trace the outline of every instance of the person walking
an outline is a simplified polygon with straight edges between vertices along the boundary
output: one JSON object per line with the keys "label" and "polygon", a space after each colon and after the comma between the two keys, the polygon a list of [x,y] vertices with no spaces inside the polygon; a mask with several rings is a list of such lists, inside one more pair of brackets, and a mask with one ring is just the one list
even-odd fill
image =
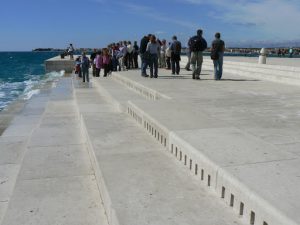
{"label": "person walking", "polygon": [[187,71],[191,71],[190,66],[191,56],[191,52],[189,47],[186,48],[186,53],[188,60],[186,65],[185,68]]}
{"label": "person walking", "polygon": [[148,77],[147,73],[146,72],[147,67],[149,63],[150,58],[148,52],[146,52],[147,47],[149,40],[151,36],[151,34],[147,35],[149,36],[145,36],[141,39],[140,46],[140,55],[142,64],[141,67],[141,76]]}
{"label": "person walking", "polygon": [[202,69],[203,57],[203,51],[207,48],[207,44],[206,40],[202,37],[203,33],[204,32],[200,29],[198,31],[197,29],[197,34],[198,35],[191,37],[188,43],[191,53],[191,63],[192,67],[193,79],[200,79],[201,69]]}
{"label": "person walking", "polygon": [[138,60],[139,50],[139,46],[137,45],[137,41],[134,41],[133,50],[133,60],[134,68],[137,69],[138,69]]}
{"label": "person walking", "polygon": [[82,55],[81,68],[82,72],[83,82],[89,82],[89,72],[90,62],[88,56],[87,58],[85,51]]}
{"label": "person walking", "polygon": [[158,58],[160,51],[160,45],[156,39],[155,35],[153,35],[150,37],[150,41],[147,45],[146,51],[150,53],[150,78],[157,78],[158,76]]}
{"label": "person walking", "polygon": [[171,62],[172,74],[175,75],[175,72],[178,76],[180,72],[180,64],[181,56],[180,58],[181,52],[181,42],[177,40],[177,37],[175,36],[174,35],[172,39],[173,41],[170,46],[171,52]]}
{"label": "person walking", "polygon": [[211,57],[213,61],[214,67],[214,76],[215,80],[221,80],[223,71],[223,59],[225,48],[225,43],[224,41],[219,38],[221,38],[221,34],[219,32],[215,34],[215,40],[212,42]]}

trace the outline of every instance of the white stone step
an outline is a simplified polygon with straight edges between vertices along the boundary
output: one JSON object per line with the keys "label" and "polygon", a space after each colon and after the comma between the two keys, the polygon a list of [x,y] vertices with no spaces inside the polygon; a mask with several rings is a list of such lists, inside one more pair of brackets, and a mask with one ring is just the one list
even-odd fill
{"label": "white stone step", "polygon": [[[148,88],[154,89],[170,96],[173,100],[161,100],[153,102],[132,101],[128,105],[127,113],[152,136],[161,144],[168,147],[169,151],[184,165],[191,169],[192,173],[197,173],[204,184],[209,185],[209,189],[214,189],[219,196],[226,192],[224,199],[228,206],[232,206],[238,215],[243,210],[243,220],[249,222],[255,218],[255,224],[299,224],[299,219],[297,212],[300,207],[298,203],[299,198],[297,190],[300,186],[296,179],[299,169],[296,165],[300,159],[296,149],[288,152],[263,138],[273,130],[263,128],[253,129],[250,124],[255,122],[259,125],[253,117],[249,119],[248,123],[240,124],[240,130],[232,126],[237,124],[231,114],[228,118],[220,116],[216,118],[207,114],[207,110],[216,109],[217,105],[206,102],[209,98],[213,102],[220,98],[219,107],[223,105],[229,108],[231,104],[230,97],[239,103],[234,107],[237,111],[244,104],[250,104],[263,110],[269,111],[273,106],[272,102],[278,101],[274,95],[269,96],[271,101],[261,105],[256,99],[257,105],[247,99],[243,100],[239,94],[239,90],[235,90],[236,94],[232,93],[233,86],[223,82],[213,83],[203,81],[197,82],[181,80],[180,84],[175,78],[167,83],[159,79],[142,79],[136,74],[135,78]],[[296,88],[288,86],[277,89],[277,84],[263,82],[263,86],[269,90],[278,91],[288,97],[291,92],[299,96],[299,91],[295,93]],[[198,94],[188,95],[194,88],[196,83],[201,90],[205,85],[213,88],[199,91]],[[290,132],[295,138],[294,143],[299,132],[296,126],[290,125],[294,132]],[[119,74],[132,79],[132,74],[123,73]],[[256,84],[248,85],[248,88],[258,88]],[[185,88],[184,92],[177,93],[172,90],[180,90]],[[241,111],[245,114],[239,116],[247,118],[247,111]],[[288,132],[286,128],[282,128],[279,132]],[[266,120],[262,125],[269,125]],[[269,113],[269,121],[273,115]],[[223,85],[216,89],[217,84]],[[268,180],[264,181],[267,175]],[[267,110],[263,106],[268,106]],[[277,143],[281,143],[277,138]],[[247,175],[251,173],[251,178]],[[258,91],[257,96],[261,95]],[[282,174],[283,169],[286,173]],[[242,100],[243,104],[238,102]],[[296,180],[291,182],[287,180]],[[209,92],[217,92],[212,94]],[[285,190],[289,190],[288,194]]]}
{"label": "white stone step", "polygon": [[[77,106],[74,100],[72,78],[63,78],[52,92],[48,102],[46,102],[44,111],[37,127],[33,131],[26,146],[25,154],[20,166],[15,186],[12,193],[1,225],[47,225],[51,224],[80,225],[92,224],[95,225],[107,225],[107,220],[94,173],[86,146],[86,139],[82,137],[82,133]],[[34,104],[31,109],[35,112],[35,108],[40,104]],[[26,112],[30,115],[30,109]],[[0,210],[4,210],[1,205]],[[18,123],[17,119],[14,123]]]}
{"label": "white stone step", "polygon": [[[116,112],[112,103],[104,95],[97,98],[97,90],[90,88],[84,91],[80,89],[76,89],[77,102],[80,108],[86,102],[87,95],[94,99],[98,99],[99,104],[109,111],[82,112],[81,111],[82,121],[88,140],[90,153],[93,157],[93,164],[96,169],[97,180],[99,185],[110,224],[130,225],[141,224],[201,224],[205,225],[218,224],[242,224],[241,220],[233,213],[231,208],[226,206],[214,193],[206,189],[196,177],[192,175],[166,152],[166,148],[151,139],[124,113]],[[108,80],[104,83],[101,77],[98,84],[102,86],[100,91],[106,89],[106,83],[111,82],[106,91],[118,101],[125,103],[124,96],[129,96],[130,90],[121,86],[117,83]],[[150,101],[145,98],[139,101]],[[111,104],[110,112],[107,104]]]}

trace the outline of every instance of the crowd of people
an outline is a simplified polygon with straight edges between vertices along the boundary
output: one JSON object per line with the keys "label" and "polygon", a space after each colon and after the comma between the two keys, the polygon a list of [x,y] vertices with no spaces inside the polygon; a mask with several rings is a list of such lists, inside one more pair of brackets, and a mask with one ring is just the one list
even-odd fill
{"label": "crowd of people", "polygon": [[[106,77],[114,71],[125,71],[133,69],[139,69],[138,58],[140,55],[141,63],[141,76],[153,78],[158,78],[158,68],[162,68],[167,70],[171,70],[172,75],[180,75],[180,64],[182,48],[182,45],[175,35],[172,37],[172,41],[167,44],[167,40],[158,40],[154,34],[148,34],[141,39],[139,46],[136,40],[133,44],[129,41],[122,41],[110,44],[106,48],[100,49],[96,49],[95,48],[89,59],[84,52],[81,56],[76,58],[75,73],[84,80],[82,82],[89,82],[89,76],[88,69],[92,68],[94,78],[95,77],[99,77],[101,69],[103,69],[103,76]],[[207,42],[203,36],[203,32],[200,28],[195,35],[188,40],[188,53],[187,51],[188,61],[184,69],[192,72],[192,78],[198,80],[200,79],[203,60],[203,53],[207,48]],[[225,48],[225,43],[220,39],[221,37],[220,33],[216,33],[215,38],[211,46],[211,59],[213,60],[215,72],[214,74],[215,80],[220,80],[222,77],[223,55]],[[146,72],[149,67],[149,74]]]}

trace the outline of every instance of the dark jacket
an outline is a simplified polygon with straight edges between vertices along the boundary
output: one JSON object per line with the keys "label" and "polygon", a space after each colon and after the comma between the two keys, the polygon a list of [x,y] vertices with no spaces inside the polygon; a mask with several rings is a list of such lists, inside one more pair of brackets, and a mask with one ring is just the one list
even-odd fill
{"label": "dark jacket", "polygon": [[140,53],[142,54],[146,52],[148,41],[149,43],[149,40],[147,36],[144,36],[141,41],[140,46]]}

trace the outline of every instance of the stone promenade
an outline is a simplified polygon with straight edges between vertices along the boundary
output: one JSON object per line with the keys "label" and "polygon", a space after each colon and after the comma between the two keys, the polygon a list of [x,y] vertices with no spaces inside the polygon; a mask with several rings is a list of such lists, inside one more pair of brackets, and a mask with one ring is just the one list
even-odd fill
{"label": "stone promenade", "polygon": [[[46,225],[50,224],[101,225],[139,225],[143,224],[164,225],[229,225],[236,224],[275,225],[300,225],[300,191],[300,119],[300,92],[296,68],[278,65],[272,68],[246,62],[225,61],[225,72],[221,81],[213,80],[211,61],[206,59],[200,80],[191,80],[191,72],[182,70],[180,75],[170,75],[170,71],[160,69],[158,79],[142,78],[139,70],[117,72],[106,78],[93,78],[89,85],[83,83],[75,77],[61,79],[55,88],[33,98],[0,137],[0,225]],[[278,79],[286,71],[285,79]],[[254,68],[253,78],[250,71]],[[183,57],[182,64],[187,60]]]}

